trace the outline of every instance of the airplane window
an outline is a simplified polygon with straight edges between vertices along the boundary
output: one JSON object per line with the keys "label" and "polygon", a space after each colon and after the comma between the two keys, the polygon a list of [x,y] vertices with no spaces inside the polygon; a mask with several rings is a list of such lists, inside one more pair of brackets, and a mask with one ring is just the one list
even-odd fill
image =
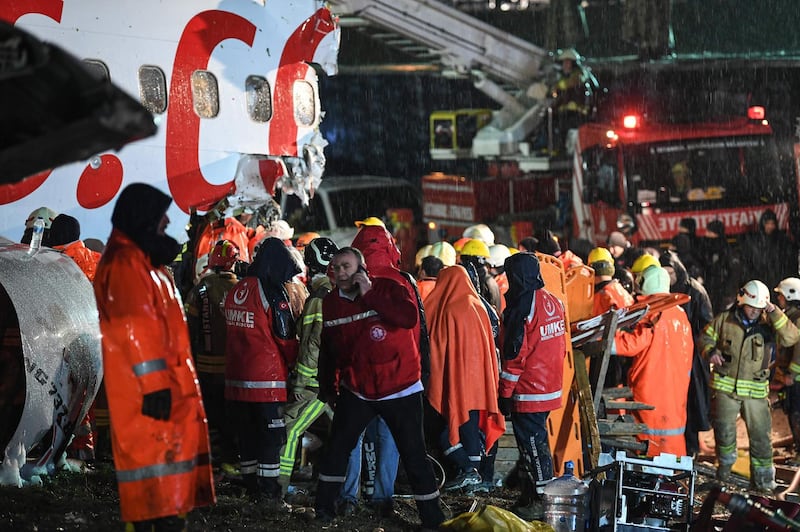
{"label": "airplane window", "polygon": [[110,75],[109,70],[106,64],[102,61],[94,59],[84,59],[84,62],[90,71],[92,72],[101,79],[110,80]]}
{"label": "airplane window", "polygon": [[257,122],[268,122],[272,116],[271,93],[269,84],[266,79],[260,76],[248,76],[246,80],[246,89],[248,113],[253,120]]}
{"label": "airplane window", "polygon": [[215,76],[211,72],[203,70],[197,70],[192,73],[191,80],[194,111],[202,118],[211,118],[216,117],[219,112],[219,101],[218,84]]}
{"label": "airplane window", "polygon": [[310,83],[303,81],[295,81],[293,88],[294,114],[296,122],[302,126],[312,126],[316,120],[316,106],[314,90]]}
{"label": "airplane window", "polygon": [[156,114],[161,114],[166,111],[167,103],[167,97],[166,80],[164,72],[157,66],[144,65],[139,68],[139,86],[140,100],[143,106],[149,111]]}

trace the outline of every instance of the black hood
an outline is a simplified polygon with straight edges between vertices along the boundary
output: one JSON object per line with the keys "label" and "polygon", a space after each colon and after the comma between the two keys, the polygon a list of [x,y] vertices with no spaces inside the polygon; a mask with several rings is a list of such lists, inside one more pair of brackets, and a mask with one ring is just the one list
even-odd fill
{"label": "black hood", "polygon": [[112,224],[114,228],[122,232],[137,244],[150,258],[153,265],[157,267],[171,263],[176,257],[180,250],[180,246],[176,240],[166,235],[158,235],[158,228],[172,201],[171,197],[152,186],[142,183],[133,183],[124,189],[117,200],[112,216]]}
{"label": "black hood", "polygon": [[272,236],[263,240],[255,257],[248,269],[248,275],[258,277],[266,291],[270,288],[280,288],[286,282],[303,271],[285,244],[279,239]]}
{"label": "black hood", "polygon": [[[759,228],[760,232],[764,233],[764,226],[766,221],[770,221],[778,223],[777,217],[775,212],[770,209],[766,209],[762,214],[759,220]],[[776,230],[773,234],[777,234]]]}
{"label": "black hood", "polygon": [[80,237],[80,225],[77,219],[71,216],[64,214],[59,214],[53,221],[51,225],[48,244],[50,246],[55,246],[68,244],[77,241]]}
{"label": "black hood", "polygon": [[690,284],[688,272],[680,259],[677,253],[667,250],[666,250],[660,254],[659,259],[661,266],[668,266],[673,268],[675,272],[676,278],[675,288],[678,291],[686,293]]}
{"label": "black hood", "polygon": [[508,279],[509,288],[505,296],[506,300],[506,307],[503,313],[504,321],[504,335],[503,356],[507,359],[514,359],[519,353],[524,335],[524,322],[531,310],[536,290],[544,288],[544,282],[542,278],[538,259],[533,253],[521,252],[508,257],[504,263],[506,275]]}

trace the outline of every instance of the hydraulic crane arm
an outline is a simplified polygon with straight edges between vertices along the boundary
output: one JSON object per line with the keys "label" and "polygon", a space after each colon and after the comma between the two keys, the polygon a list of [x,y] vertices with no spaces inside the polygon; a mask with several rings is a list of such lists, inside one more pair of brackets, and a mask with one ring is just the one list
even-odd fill
{"label": "hydraulic crane arm", "polygon": [[354,15],[423,44],[440,55],[442,63],[465,75],[478,70],[502,83],[510,83],[525,90],[540,74],[542,60],[548,57],[547,52],[531,43],[510,34],[436,0],[330,0],[332,11],[338,14]]}

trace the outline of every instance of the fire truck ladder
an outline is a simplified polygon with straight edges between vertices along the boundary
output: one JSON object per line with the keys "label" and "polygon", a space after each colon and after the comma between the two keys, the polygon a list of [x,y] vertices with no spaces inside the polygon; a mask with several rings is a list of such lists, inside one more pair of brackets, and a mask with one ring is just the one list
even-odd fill
{"label": "fire truck ladder", "polygon": [[[530,42],[512,35],[436,0],[330,0],[333,12],[375,24],[390,33],[376,35],[388,44],[394,44],[414,56],[436,57],[449,73],[471,77],[477,88],[502,105],[502,109],[495,112],[492,122],[478,133],[473,144],[473,154],[477,156],[491,156],[512,155],[518,152],[518,144],[542,122],[549,104],[542,80],[542,61],[548,58],[548,53]],[[411,41],[421,44],[425,49],[413,45]]]}

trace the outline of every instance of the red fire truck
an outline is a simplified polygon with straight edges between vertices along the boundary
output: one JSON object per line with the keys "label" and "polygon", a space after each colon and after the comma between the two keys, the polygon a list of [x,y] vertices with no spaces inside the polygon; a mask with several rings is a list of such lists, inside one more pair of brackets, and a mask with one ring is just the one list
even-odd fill
{"label": "red fire truck", "polygon": [[[616,118],[586,123],[575,131],[573,156],[567,160],[523,155],[502,158],[486,164],[483,171],[470,175],[455,173],[434,173],[422,177],[423,209],[430,239],[460,235],[459,230],[474,223],[487,223],[512,244],[529,234],[532,226],[545,224],[569,239],[581,238],[600,245],[623,223],[632,223],[635,227],[632,239],[635,243],[659,244],[676,235],[681,218],[692,217],[697,221],[698,235],[703,236],[707,222],[717,219],[723,221],[728,236],[735,236],[755,229],[762,213],[769,208],[776,213],[780,228],[788,229],[790,210],[798,194],[795,179],[782,176],[775,141],[763,107],[747,108],[743,116],[703,123],[651,123],[640,114],[621,114]],[[565,196],[570,198],[571,208],[564,200]]]}
{"label": "red fire truck", "polygon": [[666,241],[676,234],[681,218],[692,217],[697,221],[698,234],[702,236],[708,222],[717,219],[725,223],[726,235],[733,236],[754,230],[762,213],[768,209],[774,210],[782,229],[788,229],[790,205],[797,192],[794,182],[781,176],[777,147],[763,107],[749,107],[745,116],[710,123],[668,124],[651,123],[637,114],[621,114],[619,119],[605,123],[587,123],[579,128],[572,172],[573,236],[601,243],[611,231],[617,230],[618,222],[626,217],[634,222],[636,228],[632,238],[635,242],[654,243]]}

